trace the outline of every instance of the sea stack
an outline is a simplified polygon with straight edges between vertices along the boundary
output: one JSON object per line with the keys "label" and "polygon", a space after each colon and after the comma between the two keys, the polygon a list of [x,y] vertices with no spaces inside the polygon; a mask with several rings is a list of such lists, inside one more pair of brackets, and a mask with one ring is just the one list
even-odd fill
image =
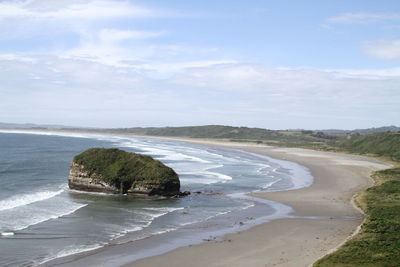
{"label": "sea stack", "polygon": [[109,149],[103,148],[91,148],[74,157],[71,166],[68,182],[71,189],[93,192],[101,192],[115,194],[130,194],[146,196],[158,195],[161,196],[172,196],[181,195],[179,177],[173,169],[154,159],[149,156],[128,152],[114,148]]}

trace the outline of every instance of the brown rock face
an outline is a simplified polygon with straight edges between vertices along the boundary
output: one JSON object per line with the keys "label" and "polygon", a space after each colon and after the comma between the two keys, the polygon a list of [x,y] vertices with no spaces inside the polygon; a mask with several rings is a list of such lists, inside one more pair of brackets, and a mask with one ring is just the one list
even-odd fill
{"label": "brown rock face", "polygon": [[92,192],[100,192],[116,194],[120,193],[120,189],[114,186],[108,184],[102,181],[101,176],[94,174],[89,175],[89,173],[85,170],[84,166],[78,164],[72,161],[72,163],[68,180],[69,188],[76,190]]}

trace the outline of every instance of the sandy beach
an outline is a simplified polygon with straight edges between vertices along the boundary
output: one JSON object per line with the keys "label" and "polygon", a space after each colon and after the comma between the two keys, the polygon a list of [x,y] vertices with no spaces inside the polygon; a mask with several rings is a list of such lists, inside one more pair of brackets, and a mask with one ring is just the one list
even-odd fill
{"label": "sandy beach", "polygon": [[258,197],[283,203],[295,208],[291,218],[280,219],[254,227],[248,230],[233,234],[226,235],[222,241],[212,241],[197,245],[179,248],[165,254],[136,261],[128,265],[134,267],[169,266],[309,266],[317,260],[342,244],[357,231],[363,220],[362,212],[352,203],[353,196],[358,192],[372,185],[374,181],[369,177],[373,171],[391,166],[371,158],[339,153],[325,152],[296,148],[277,148],[269,146],[175,138],[171,139],[213,146],[221,146],[229,148],[242,150],[298,163],[309,168],[314,178],[313,186],[296,190],[280,192],[266,192],[253,194]]}
{"label": "sandy beach", "polygon": [[158,239],[158,243],[166,244],[171,247],[171,251],[167,250],[154,253],[154,238],[143,239],[140,243],[134,242],[110,246],[84,253],[78,257],[74,255],[48,263],[52,266],[96,266],[102,262],[101,258],[109,260],[117,266],[135,259],[122,262],[120,257],[129,257],[135,251],[142,250],[142,258],[125,266],[139,267],[168,266],[299,266],[310,266],[318,259],[337,248],[358,231],[359,227],[363,221],[363,213],[353,204],[353,197],[362,190],[372,185],[373,181],[370,176],[373,171],[391,167],[391,165],[373,158],[341,153],[326,152],[297,148],[284,148],[267,146],[259,144],[226,142],[222,141],[163,137],[161,139],[187,142],[212,147],[220,147],[241,150],[271,157],[277,159],[291,161],[307,167],[314,178],[312,186],[295,190],[272,192],[264,192],[252,193],[255,197],[271,200],[284,204],[293,208],[293,212],[286,218],[273,220],[236,233],[226,235],[221,238],[212,239],[197,245],[173,244],[174,232],[167,233]]}

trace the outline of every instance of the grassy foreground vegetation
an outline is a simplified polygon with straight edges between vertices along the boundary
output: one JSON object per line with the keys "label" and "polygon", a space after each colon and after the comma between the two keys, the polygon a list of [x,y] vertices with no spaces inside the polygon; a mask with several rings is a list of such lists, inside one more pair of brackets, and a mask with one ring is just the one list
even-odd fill
{"label": "grassy foreground vegetation", "polygon": [[90,175],[95,174],[103,181],[111,185],[115,185],[119,189],[121,186],[125,189],[129,188],[134,182],[143,181],[159,183],[176,183],[179,191],[179,179],[174,170],[159,161],[148,156],[129,152],[113,148],[108,149],[104,148],[91,148],[74,157],[73,161],[79,165],[83,165],[85,169]]}
{"label": "grassy foreground vegetation", "polygon": [[361,232],[355,237],[347,242],[335,252],[326,256],[314,264],[315,267],[340,266],[400,266],[400,168],[394,168],[375,172],[373,177],[377,184],[363,192],[358,199],[358,200],[366,215],[365,223],[362,225]]}

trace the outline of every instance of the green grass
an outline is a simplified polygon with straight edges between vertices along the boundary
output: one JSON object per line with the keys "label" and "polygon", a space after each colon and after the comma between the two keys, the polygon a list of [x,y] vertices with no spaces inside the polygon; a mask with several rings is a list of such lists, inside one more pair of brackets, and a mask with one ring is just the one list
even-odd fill
{"label": "green grass", "polygon": [[[201,138],[224,140],[229,140],[233,142],[247,142],[274,146],[289,147],[296,147],[317,150],[343,152],[383,157],[395,161],[400,161],[400,132],[380,132],[369,134],[360,134],[359,132],[347,133],[343,131],[338,133],[333,132],[331,133],[327,132],[304,130],[271,130],[259,128],[237,127],[218,125],[207,125],[205,126],[175,127],[124,128],[108,129],[85,129],[84,131],[99,133],[126,134],[138,134],[147,136]],[[386,129],[391,131],[398,128],[393,126],[376,129],[369,129],[370,131]],[[75,129],[79,131],[83,129]]]}
{"label": "green grass", "polygon": [[157,183],[174,183],[179,188],[179,180],[178,176],[173,169],[169,168],[159,161],[147,156],[134,153],[130,153],[119,149],[91,148],[74,157],[74,162],[84,166],[89,175],[96,174],[101,180],[117,187],[129,188],[134,182],[146,180],[149,181],[154,181]]}
{"label": "green grass", "polygon": [[[369,134],[361,134],[358,132],[352,132],[338,131],[338,133],[332,133],[319,131],[301,130],[272,130],[259,128],[237,127],[218,125],[206,125],[204,126],[172,127],[153,127],[143,128],[139,127],[129,128],[99,129],[84,129],[85,131],[94,132],[100,132],[118,134],[135,134],[151,136],[180,137],[196,138],[219,139],[230,140],[236,142],[248,142],[287,147],[299,147],[319,150],[338,151],[344,151],[357,154],[366,154],[386,157],[396,161],[400,161],[400,132],[380,132]],[[395,127],[384,127],[381,129],[369,129],[368,133],[377,130],[387,129],[388,131],[398,129]]]}
{"label": "green grass", "polygon": [[[392,132],[381,132],[363,135],[357,132],[353,133],[325,133],[320,131],[298,130],[271,130],[259,128],[237,127],[218,125],[207,125],[205,126],[175,127],[155,127],[143,128],[139,127],[131,128],[101,129],[85,129],[85,131],[94,132],[120,134],[135,134],[151,136],[180,137],[196,138],[219,139],[228,140],[236,142],[250,142],[275,146],[290,147],[298,147],[318,150],[333,151],[341,151],[358,154],[364,154],[387,157],[395,161],[400,161],[400,133]],[[387,127],[383,129],[393,130],[397,127]]]}
{"label": "green grass", "polygon": [[364,192],[359,200],[361,203],[366,215],[366,220],[362,227],[361,232],[355,237],[344,244],[340,249],[333,253],[326,256],[314,264],[315,267],[338,266],[400,266],[400,168],[394,168],[376,172],[374,178],[378,183]]}
{"label": "green grass", "polygon": [[341,140],[334,145],[351,153],[366,154],[371,154],[388,157],[395,161],[400,161],[400,133],[392,133],[388,132],[386,133],[379,133],[364,135],[352,138],[348,140]]}
{"label": "green grass", "polygon": [[259,128],[237,127],[218,125],[208,125],[204,126],[177,127],[143,128],[138,127],[134,128],[104,129],[103,131],[122,134],[127,133],[155,136],[183,137],[198,138],[224,139],[245,140],[249,140],[253,141],[260,140],[276,141],[295,142],[310,142],[319,141],[333,138],[325,135],[316,135],[311,131],[297,131],[293,130],[289,131],[281,130],[271,130]]}

